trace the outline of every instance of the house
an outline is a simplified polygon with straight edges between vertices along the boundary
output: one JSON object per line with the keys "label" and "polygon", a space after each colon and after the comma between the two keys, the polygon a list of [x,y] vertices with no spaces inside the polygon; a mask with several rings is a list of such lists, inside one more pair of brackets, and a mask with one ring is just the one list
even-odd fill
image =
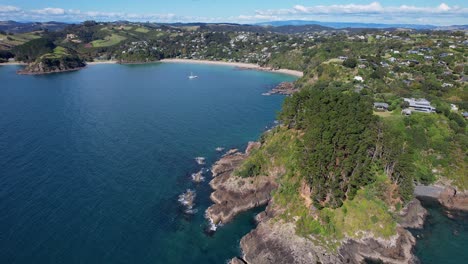
{"label": "house", "polygon": [[356,81],[362,82],[365,80],[360,76],[355,76],[354,79]]}
{"label": "house", "polygon": [[404,101],[408,103],[411,110],[419,112],[430,113],[435,112],[436,108],[432,106],[431,105],[429,101],[423,98],[418,99],[412,98],[404,98]]}
{"label": "house", "polygon": [[74,39],[78,37],[74,34],[67,34],[66,36],[66,40],[67,39],[69,40]]}
{"label": "house", "polygon": [[450,83],[443,83],[442,86],[444,88],[449,87],[453,87],[454,85]]}
{"label": "house", "polygon": [[454,104],[449,105],[451,106],[451,110],[455,112],[457,112],[459,110],[458,106],[457,106]]}
{"label": "house", "polygon": [[386,103],[379,102],[375,102],[374,104],[374,108],[377,110],[382,111],[387,111],[389,107],[390,106]]}
{"label": "house", "polygon": [[465,119],[468,119],[468,112],[463,112],[462,115]]}
{"label": "house", "polygon": [[407,108],[408,109],[403,109],[401,112],[402,115],[407,116],[411,115],[412,114],[412,110]]}
{"label": "house", "polygon": [[343,61],[348,59],[348,57],[346,56],[339,56],[338,59],[343,60]]}

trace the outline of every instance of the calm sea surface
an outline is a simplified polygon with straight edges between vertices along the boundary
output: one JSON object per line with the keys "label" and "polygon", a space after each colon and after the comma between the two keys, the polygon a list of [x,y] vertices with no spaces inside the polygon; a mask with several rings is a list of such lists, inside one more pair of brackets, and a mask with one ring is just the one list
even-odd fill
{"label": "calm sea surface", "polygon": [[454,211],[448,211],[433,200],[423,200],[423,206],[428,210],[429,214],[424,225],[424,229],[420,230],[413,230],[412,233],[417,237],[417,243],[415,249],[415,253],[423,264],[455,264],[468,263],[468,212]]}
{"label": "calm sea surface", "polygon": [[[262,72],[237,70],[232,67],[188,64],[151,64],[147,65],[98,65],[76,72],[38,76],[20,76],[15,74],[16,66],[0,66],[0,263],[222,263],[239,253],[239,239],[253,227],[253,212],[243,214],[211,236],[205,234],[204,210],[210,205],[208,181],[212,175],[206,174],[207,181],[198,185],[191,182],[190,175],[203,168],[193,160],[199,155],[207,158],[206,169],[222,154],[215,151],[215,147],[245,147],[248,141],[256,140],[267,127],[272,125],[285,97],[260,95],[280,82],[295,80],[289,76]],[[197,190],[196,215],[185,215],[177,201],[178,195],[188,188]],[[191,72],[201,77],[193,81],[186,78]]]}

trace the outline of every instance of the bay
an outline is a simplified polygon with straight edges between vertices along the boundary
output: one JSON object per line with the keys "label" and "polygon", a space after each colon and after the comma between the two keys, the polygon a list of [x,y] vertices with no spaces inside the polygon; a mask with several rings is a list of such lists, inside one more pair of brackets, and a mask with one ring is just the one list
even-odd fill
{"label": "bay", "polygon": [[[202,212],[210,205],[209,172],[205,175],[207,181],[198,185],[191,182],[190,175],[202,168],[194,159],[197,155],[207,157],[206,169],[222,154],[215,151],[215,147],[244,148],[247,142],[258,138],[265,129],[272,125],[285,97],[260,95],[282,81],[293,81],[294,77],[264,72],[239,70],[226,66],[183,64],[149,64],[145,65],[97,65],[75,72],[37,76],[16,75],[17,66],[0,66],[0,263],[222,263],[239,253],[239,239],[254,227],[253,218],[255,211],[244,213],[209,237],[203,232],[207,223]],[[177,196],[188,188],[197,190],[196,215],[186,215],[177,201]],[[200,78],[192,80],[187,78],[191,71]]]}

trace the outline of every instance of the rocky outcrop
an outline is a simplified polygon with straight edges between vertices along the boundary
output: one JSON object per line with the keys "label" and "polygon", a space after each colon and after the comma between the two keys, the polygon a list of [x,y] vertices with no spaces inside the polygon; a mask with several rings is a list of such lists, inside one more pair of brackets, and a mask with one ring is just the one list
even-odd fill
{"label": "rocky outcrop", "polygon": [[468,191],[459,191],[455,188],[450,186],[439,186],[435,185],[427,186],[420,186],[415,186],[415,193],[416,197],[427,197],[437,199],[442,205],[451,210],[459,210],[468,211]]}
{"label": "rocky outcrop", "polygon": [[78,70],[83,68],[87,65],[81,59],[73,57],[65,57],[63,58],[58,58],[54,59],[48,58],[40,59],[37,61],[29,64],[23,69],[19,71],[18,70],[18,74],[33,75],[45,74],[54,73],[65,72]]}
{"label": "rocky outcrop", "polygon": [[269,92],[264,94],[265,95],[281,94],[284,95],[290,95],[298,91],[299,90],[295,87],[294,83],[288,82],[282,82],[270,91]]}
{"label": "rocky outcrop", "polygon": [[[230,263],[266,264],[275,263],[346,263],[362,263],[366,260],[372,260],[398,264],[407,263],[417,263],[417,259],[413,255],[411,251],[416,242],[414,237],[402,227],[398,225],[396,235],[387,239],[375,238],[370,234],[360,239],[348,239],[344,240],[339,248],[336,252],[331,252],[313,242],[313,237],[310,239],[299,236],[295,233],[295,228],[294,223],[286,223],[276,217],[282,212],[280,208],[275,207],[273,203],[269,203],[267,209],[255,217],[259,224],[254,230],[242,238],[240,243],[243,254],[242,259],[237,257],[231,261],[243,261]],[[421,212],[420,203],[416,200],[401,213],[405,217],[416,215]]]}
{"label": "rocky outcrop", "polygon": [[344,263],[362,263],[366,260],[370,260],[379,261],[385,263],[403,264],[414,263],[418,263],[417,258],[412,253],[412,249],[416,242],[415,238],[411,234],[410,232],[401,227],[397,227],[397,234],[393,237],[386,240],[369,237],[358,240],[349,240],[343,244],[339,251],[341,261]]}
{"label": "rocky outcrop", "polygon": [[401,227],[406,228],[412,228],[419,229],[423,227],[425,219],[428,213],[426,209],[422,207],[421,203],[418,199],[414,199],[399,213],[399,221],[398,221]]}
{"label": "rocky outcrop", "polygon": [[461,192],[452,187],[446,187],[441,193],[438,199],[441,204],[447,208],[451,210],[459,210],[468,211],[468,192]]}
{"label": "rocky outcrop", "polygon": [[240,166],[245,158],[249,155],[251,150],[259,147],[261,144],[251,142],[247,148],[246,153],[242,153],[235,149],[231,150],[212,166],[213,179],[209,184],[214,190],[210,197],[215,204],[209,207],[206,212],[207,217],[215,224],[224,223],[228,222],[239,213],[259,206],[267,204],[271,197],[271,191],[278,187],[273,177],[265,176],[260,176],[244,178],[237,176],[233,174],[234,170]]}
{"label": "rocky outcrop", "polygon": [[240,242],[243,254],[243,262],[251,264],[290,263],[343,263],[337,255],[327,253],[324,249],[317,247],[311,240],[295,235],[294,223],[283,223],[279,221],[264,221],[259,224],[257,228],[242,238]]}

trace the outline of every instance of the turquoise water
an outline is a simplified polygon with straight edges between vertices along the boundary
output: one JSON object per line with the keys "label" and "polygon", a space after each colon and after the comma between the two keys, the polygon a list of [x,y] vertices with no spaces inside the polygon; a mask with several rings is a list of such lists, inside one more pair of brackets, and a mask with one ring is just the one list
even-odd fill
{"label": "turquoise water", "polygon": [[[39,76],[21,76],[15,74],[16,66],[0,66],[0,263],[222,263],[239,253],[239,239],[253,227],[253,211],[243,214],[211,236],[204,234],[206,223],[202,212],[210,205],[208,181],[195,186],[190,180],[190,174],[201,169],[193,157],[202,156],[207,158],[207,167],[220,156],[215,147],[244,147],[249,140],[255,140],[274,120],[284,98],[280,96],[262,96],[268,89],[282,81],[292,81],[292,77],[276,74],[252,71],[240,71],[230,67],[183,64],[151,64],[147,65],[98,65],[76,72]],[[200,211],[194,215],[185,215],[177,202],[177,196],[189,187],[197,190],[196,208]],[[188,81],[187,75],[192,71],[201,78]]]}
{"label": "turquoise water", "polygon": [[454,264],[467,263],[468,257],[468,212],[454,211],[448,211],[434,201],[429,199],[423,201],[423,206],[428,210],[429,214],[424,225],[424,229],[420,230],[412,230],[413,235],[417,238],[417,243],[415,249],[415,253],[423,264]]}

